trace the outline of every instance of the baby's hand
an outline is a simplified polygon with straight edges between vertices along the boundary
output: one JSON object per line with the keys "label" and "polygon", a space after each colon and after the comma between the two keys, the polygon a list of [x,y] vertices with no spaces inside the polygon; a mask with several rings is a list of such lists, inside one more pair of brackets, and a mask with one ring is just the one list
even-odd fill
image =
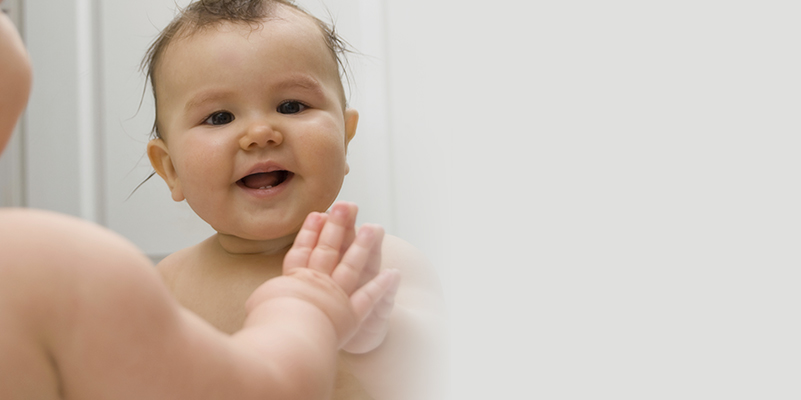
{"label": "baby's hand", "polygon": [[340,345],[345,344],[355,333],[360,323],[366,319],[376,305],[380,303],[387,293],[394,292],[399,276],[394,270],[379,274],[362,285],[360,281],[374,247],[382,245],[383,231],[380,227],[372,226],[361,229],[342,255],[343,244],[349,231],[348,224],[352,224],[355,218],[348,206],[335,207],[331,216],[314,212],[308,216],[292,247],[285,257],[282,277],[274,278],[257,289],[248,301],[248,310],[266,301],[280,297],[296,297],[313,304],[327,315],[333,324],[338,336]]}
{"label": "baby's hand", "polygon": [[[330,215],[323,214],[323,218],[327,218],[330,223],[326,224],[321,233],[318,245],[309,256],[309,264],[322,268],[326,271],[334,267],[341,257],[354,243],[356,215],[358,211],[357,205],[351,203],[339,202],[332,207]],[[358,329],[350,340],[343,346],[343,350],[352,353],[359,354],[368,352],[379,346],[383,341],[389,329],[389,323],[399,282],[396,278],[391,285],[383,295],[372,307],[369,314],[364,317]],[[363,268],[359,271],[349,269],[348,285],[362,286],[379,275],[381,263],[381,251],[384,233],[383,228],[377,225],[365,224],[358,230],[360,235],[374,230],[378,236],[373,242]]]}

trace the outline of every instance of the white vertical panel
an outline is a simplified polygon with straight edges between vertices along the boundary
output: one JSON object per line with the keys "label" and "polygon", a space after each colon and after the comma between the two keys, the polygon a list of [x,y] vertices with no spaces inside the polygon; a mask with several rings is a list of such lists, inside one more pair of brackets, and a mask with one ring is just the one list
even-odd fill
{"label": "white vertical panel", "polygon": [[[358,17],[353,23],[354,27],[343,32],[346,40],[353,40],[357,53],[349,56],[353,74],[351,106],[360,111],[359,129],[349,148],[349,162],[352,170],[346,181],[341,197],[354,199],[360,206],[360,221],[380,223],[392,234],[397,234],[397,217],[392,170],[394,163],[390,147],[392,131],[388,116],[389,98],[386,84],[388,63],[385,47],[386,28],[384,14],[384,5],[382,0],[360,0],[357,4],[353,4],[345,11]],[[358,27],[358,35],[346,36],[353,29]]]}
{"label": "white vertical panel", "polygon": [[98,101],[96,61],[95,1],[91,0],[70,0],[54,3],[41,0],[27,0],[25,18],[26,41],[33,65],[33,87],[26,117],[26,132],[24,149],[26,206],[48,209],[78,216],[91,221],[101,222],[102,201],[98,187],[98,176],[103,170],[96,157],[98,149],[97,122],[100,116],[96,111]]}
{"label": "white vertical panel", "polygon": [[76,0],[51,1],[39,0],[25,0],[24,28],[26,41],[33,67],[33,85],[25,120],[26,134],[24,147],[26,200],[27,206],[53,210],[74,215],[82,215],[80,192],[81,170],[79,166],[78,123],[80,112],[75,100],[78,92],[77,31]]}
{"label": "white vertical panel", "polygon": [[[466,133],[463,129],[456,131],[456,127],[467,122],[476,110],[460,110],[455,106],[471,95],[470,91],[459,91],[463,86],[453,80],[461,71],[448,69],[449,64],[442,61],[452,53],[443,38],[448,29],[440,25],[451,10],[451,4],[444,2],[409,1],[398,2],[388,1],[385,12],[387,23],[386,51],[389,62],[388,77],[389,112],[388,119],[391,123],[392,135],[391,139],[393,194],[397,217],[396,234],[421,249],[434,264],[442,276],[447,276],[451,261],[448,247],[449,229],[448,211],[451,205],[448,195],[449,180],[447,176],[452,140],[462,140]],[[476,159],[478,169],[485,167],[481,160]]]}
{"label": "white vertical panel", "polygon": [[19,207],[24,205],[24,183],[22,178],[24,166],[22,144],[24,130],[19,123],[0,158],[0,207]]}
{"label": "white vertical panel", "polygon": [[77,113],[77,134],[78,190],[80,201],[79,215],[85,219],[96,222],[101,222],[102,209],[101,198],[98,187],[99,181],[98,176],[104,169],[97,156],[100,147],[97,120],[100,114],[96,112],[97,105],[101,103],[98,98],[99,93],[96,89],[96,81],[98,77],[98,72],[95,67],[98,54],[95,52],[97,35],[95,20],[95,10],[97,3],[93,0],[75,0],[76,33],[77,91],[75,100]]}

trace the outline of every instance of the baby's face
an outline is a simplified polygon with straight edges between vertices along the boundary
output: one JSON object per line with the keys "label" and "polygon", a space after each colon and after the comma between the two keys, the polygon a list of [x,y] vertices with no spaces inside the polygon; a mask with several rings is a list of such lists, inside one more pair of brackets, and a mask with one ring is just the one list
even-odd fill
{"label": "baby's face", "polygon": [[255,28],[241,24],[225,24],[202,31],[188,38],[179,39],[167,48],[156,71],[157,112],[162,139],[156,139],[148,146],[151,162],[170,187],[174,201],[186,200],[195,212],[220,233],[252,240],[266,240],[295,234],[310,211],[325,211],[335,199],[348,171],[346,160],[347,143],[354,134],[358,117],[355,111],[344,109],[337,67],[324,42],[318,27],[308,18],[283,7],[274,18]]}
{"label": "baby's face", "polygon": [[4,149],[20,115],[26,106],[31,84],[31,71],[28,56],[18,33],[10,20],[4,13],[0,13],[0,153]]}

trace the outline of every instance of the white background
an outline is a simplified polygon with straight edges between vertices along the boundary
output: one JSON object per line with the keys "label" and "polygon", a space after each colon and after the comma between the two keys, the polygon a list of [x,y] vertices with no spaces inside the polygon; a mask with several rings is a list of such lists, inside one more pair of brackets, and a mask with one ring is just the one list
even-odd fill
{"label": "white background", "polygon": [[[424,250],[442,273],[452,314],[453,399],[582,398],[668,399],[750,398],[799,398],[799,291],[801,259],[801,167],[800,148],[801,72],[799,6],[792,1],[495,1],[352,0],[301,3],[323,18],[329,9],[344,36],[365,55],[350,58],[355,70],[353,105],[362,110],[362,124],[350,152],[353,171],[341,196],[361,203],[364,221],[377,221]],[[183,205],[172,204],[162,181],[147,182],[128,202],[121,201],[150,170],[142,156],[153,112],[148,93],[137,113],[144,82],[136,67],[150,40],[172,15],[173,1],[25,1],[25,32],[35,66],[36,85],[27,117],[24,172],[27,204],[82,215],[124,233],[155,258],[209,234]],[[81,8],[93,24],[78,23]],[[81,140],[96,148],[79,150]]]}

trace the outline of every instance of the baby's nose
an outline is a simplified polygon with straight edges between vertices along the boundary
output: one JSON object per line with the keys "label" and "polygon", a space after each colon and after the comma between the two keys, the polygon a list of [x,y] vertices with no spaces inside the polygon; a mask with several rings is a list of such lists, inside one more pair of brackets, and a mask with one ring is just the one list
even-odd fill
{"label": "baby's nose", "polygon": [[263,148],[269,146],[275,146],[280,145],[283,141],[283,135],[276,129],[269,124],[261,122],[252,124],[240,139],[240,147],[244,150],[249,150],[255,148]]}

